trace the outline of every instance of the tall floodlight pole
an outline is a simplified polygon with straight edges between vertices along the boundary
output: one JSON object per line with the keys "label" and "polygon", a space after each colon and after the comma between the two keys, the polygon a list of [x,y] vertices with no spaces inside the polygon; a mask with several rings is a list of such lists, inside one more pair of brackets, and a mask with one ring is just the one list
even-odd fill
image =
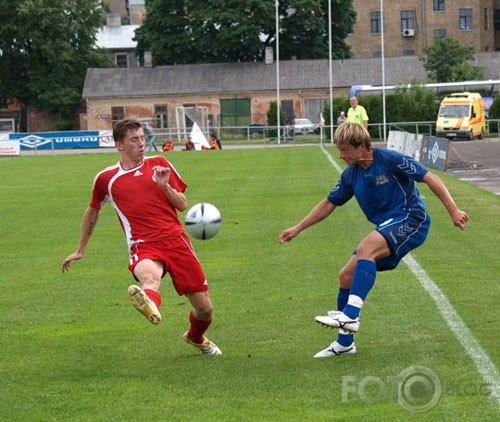
{"label": "tall floodlight pole", "polygon": [[383,141],[385,142],[387,138],[386,135],[386,108],[385,75],[385,62],[384,39],[384,4],[383,0],[380,0],[381,16],[381,53],[382,75],[382,85],[383,107]]}
{"label": "tall floodlight pole", "polygon": [[281,125],[280,118],[280,81],[279,58],[279,1],[277,0],[275,2],[275,20],[276,20],[275,24],[276,34],[275,38],[276,46],[276,95],[277,127],[277,143],[280,144],[281,135],[281,131],[280,126]]}
{"label": "tall floodlight pole", "polygon": [[330,141],[333,146],[333,142],[334,144],[333,137],[333,73],[332,64],[333,66],[332,57],[332,13],[331,0],[329,0],[328,5],[328,32],[329,54],[329,100],[330,122]]}

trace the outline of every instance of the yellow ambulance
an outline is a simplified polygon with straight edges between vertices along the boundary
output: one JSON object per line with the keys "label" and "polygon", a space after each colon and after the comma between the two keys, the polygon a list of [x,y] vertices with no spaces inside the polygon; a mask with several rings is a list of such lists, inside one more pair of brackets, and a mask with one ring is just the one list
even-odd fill
{"label": "yellow ambulance", "polygon": [[459,138],[463,138],[471,140],[476,136],[480,139],[483,139],[486,126],[486,119],[484,101],[479,93],[462,92],[451,94],[443,99],[441,103],[436,124],[436,136],[452,139]]}

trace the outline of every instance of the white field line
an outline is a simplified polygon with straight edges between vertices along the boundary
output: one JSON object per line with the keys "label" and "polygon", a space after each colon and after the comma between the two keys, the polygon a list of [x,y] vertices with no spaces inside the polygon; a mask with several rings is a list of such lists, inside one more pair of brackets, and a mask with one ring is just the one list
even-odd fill
{"label": "white field line", "polygon": [[483,379],[488,386],[491,397],[495,398],[500,406],[500,374],[498,370],[487,354],[481,347],[476,339],[455,310],[444,293],[440,289],[433,281],[410,253],[403,260],[410,270],[417,278],[422,286],[429,294],[436,304],[441,314],[452,331],[474,363]]}
{"label": "white field line", "polygon": [[[415,276],[436,304],[438,309],[445,321],[474,363],[483,379],[488,386],[488,390],[490,394],[497,402],[500,407],[500,373],[489,357],[455,310],[444,293],[439,288],[410,253],[403,260],[410,270]],[[325,148],[321,147],[323,151],[336,170],[340,173],[342,169]]]}

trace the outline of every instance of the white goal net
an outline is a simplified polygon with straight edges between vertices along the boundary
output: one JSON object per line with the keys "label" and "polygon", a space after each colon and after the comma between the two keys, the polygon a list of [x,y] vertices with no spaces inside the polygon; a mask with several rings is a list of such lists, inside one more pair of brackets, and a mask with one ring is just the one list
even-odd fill
{"label": "white goal net", "polygon": [[203,107],[195,106],[191,107],[178,106],[176,109],[176,118],[177,134],[180,139],[185,139],[189,134],[195,122],[198,125],[203,134],[208,135],[209,128],[208,117],[208,111],[207,107]]}

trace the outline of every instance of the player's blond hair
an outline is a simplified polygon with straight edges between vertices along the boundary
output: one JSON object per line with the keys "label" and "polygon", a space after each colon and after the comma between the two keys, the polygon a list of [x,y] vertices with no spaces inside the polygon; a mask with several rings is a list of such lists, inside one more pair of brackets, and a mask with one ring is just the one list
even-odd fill
{"label": "player's blond hair", "polygon": [[334,137],[334,142],[337,147],[347,145],[351,145],[357,148],[362,144],[364,144],[368,151],[371,149],[371,138],[369,133],[367,129],[363,126],[356,123],[347,122],[337,127]]}

